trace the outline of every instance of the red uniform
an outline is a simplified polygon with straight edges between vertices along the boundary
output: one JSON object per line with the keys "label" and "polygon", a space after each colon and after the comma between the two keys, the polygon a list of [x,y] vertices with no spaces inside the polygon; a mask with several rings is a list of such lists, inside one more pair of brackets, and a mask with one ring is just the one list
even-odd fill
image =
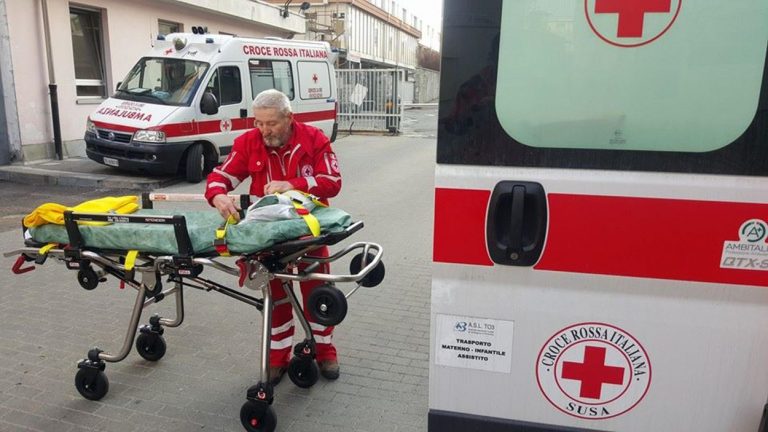
{"label": "red uniform", "polygon": [[[260,130],[254,128],[235,139],[232,151],[224,163],[208,175],[205,196],[210,204],[217,194],[225,194],[233,190],[247,177],[251,178],[250,195],[264,196],[264,185],[271,181],[289,181],[295,189],[314,194],[327,204],[327,199],[337,195],[341,187],[341,178],[336,157],[326,136],[317,128],[293,121],[292,132],[287,144],[277,150],[265,146]],[[272,318],[270,366],[286,366],[290,359],[294,328],[291,304],[287,303],[275,307]],[[336,360],[336,351],[331,342],[333,328],[310,322],[317,345],[317,361]],[[275,279],[270,282],[274,301],[287,297],[279,280]],[[321,281],[300,282],[302,297],[306,300],[314,287],[321,285]],[[327,247],[312,254],[327,256]],[[323,264],[323,271],[328,272],[328,266]],[[305,312],[305,316],[311,321],[311,317]]]}

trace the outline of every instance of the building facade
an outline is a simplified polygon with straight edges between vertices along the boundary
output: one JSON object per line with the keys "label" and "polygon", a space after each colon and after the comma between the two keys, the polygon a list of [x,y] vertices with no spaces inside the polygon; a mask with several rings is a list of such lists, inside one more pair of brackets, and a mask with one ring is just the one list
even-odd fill
{"label": "building facade", "polygon": [[272,36],[290,38],[305,31],[305,18],[294,12],[285,14],[281,7],[250,0],[131,0],[0,0],[0,96],[3,102],[0,108],[0,164],[54,158],[54,137],[49,84],[56,84],[63,156],[82,153],[86,118],[112,91],[134,64],[152,45],[159,34],[191,30],[193,26],[205,26],[210,33],[255,37]]}

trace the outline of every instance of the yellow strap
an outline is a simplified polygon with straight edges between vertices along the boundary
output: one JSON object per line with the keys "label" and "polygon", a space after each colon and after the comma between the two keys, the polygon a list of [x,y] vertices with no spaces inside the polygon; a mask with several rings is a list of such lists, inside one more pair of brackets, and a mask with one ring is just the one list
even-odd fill
{"label": "yellow strap", "polygon": [[130,271],[134,268],[135,262],[136,259],[139,251],[137,250],[131,250],[126,254],[125,261],[125,265],[124,263],[125,269],[126,271]]}
{"label": "yellow strap", "polygon": [[316,237],[319,236],[321,231],[320,224],[316,217],[307,211],[302,205],[295,201],[291,200],[292,203],[297,210],[301,210],[297,213],[302,217],[309,228],[312,235]]}
{"label": "yellow strap", "polygon": [[50,243],[40,248],[38,252],[41,255],[45,255],[53,248],[58,244],[56,243]]}
{"label": "yellow strap", "polygon": [[[228,226],[237,224],[237,220],[234,217],[234,215],[230,215],[227,219],[224,225],[216,229],[215,235],[217,240],[221,240],[225,242],[226,233]],[[228,250],[221,250],[217,249],[220,256],[231,256]]]}

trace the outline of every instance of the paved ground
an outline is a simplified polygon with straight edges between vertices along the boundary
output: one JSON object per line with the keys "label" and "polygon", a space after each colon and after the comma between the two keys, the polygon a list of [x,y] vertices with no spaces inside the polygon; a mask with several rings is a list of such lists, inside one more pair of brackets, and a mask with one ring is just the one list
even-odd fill
{"label": "paved ground", "polygon": [[[0,431],[241,431],[238,415],[247,388],[255,382],[259,353],[260,314],[253,308],[214,293],[190,292],[185,299],[187,315],[182,327],[165,331],[168,354],[156,364],[145,361],[133,352],[121,363],[106,365],[111,389],[106,397],[97,403],[82,399],[74,388],[75,365],[93,344],[115,352],[124,335],[135,292],[119,289],[113,278],[90,293],[77,286],[74,273],[51,261],[34,272],[18,276],[0,270]],[[275,405],[279,431],[294,432],[331,431],[425,431],[427,411],[433,181],[435,134],[422,122],[434,122],[434,109],[412,113],[419,120],[404,122],[404,134],[397,137],[343,137],[335,144],[344,177],[343,191],[333,204],[366,221],[366,228],[347,241],[372,240],[384,246],[387,277],[381,286],[360,291],[350,298],[350,312],[335,334],[343,374],[337,382],[320,381],[310,389],[298,389],[287,378],[277,387]],[[10,183],[0,182],[0,199],[14,202],[13,220],[37,202],[44,190],[9,195]],[[14,229],[0,233],[0,250],[6,251],[20,245],[20,233]],[[202,185],[180,184],[163,189],[168,192],[201,192]],[[165,301],[145,313],[145,319],[152,311],[171,316],[172,302]],[[235,281],[206,269],[207,276],[232,285]],[[0,268],[9,269],[13,259],[0,258]]]}

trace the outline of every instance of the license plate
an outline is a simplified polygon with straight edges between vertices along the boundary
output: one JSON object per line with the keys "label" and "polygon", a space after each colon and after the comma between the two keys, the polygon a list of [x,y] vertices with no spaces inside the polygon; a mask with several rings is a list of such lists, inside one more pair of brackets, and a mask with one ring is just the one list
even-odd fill
{"label": "license plate", "polygon": [[103,158],[103,163],[106,165],[110,166],[117,167],[119,166],[119,162],[117,159],[106,157]]}

